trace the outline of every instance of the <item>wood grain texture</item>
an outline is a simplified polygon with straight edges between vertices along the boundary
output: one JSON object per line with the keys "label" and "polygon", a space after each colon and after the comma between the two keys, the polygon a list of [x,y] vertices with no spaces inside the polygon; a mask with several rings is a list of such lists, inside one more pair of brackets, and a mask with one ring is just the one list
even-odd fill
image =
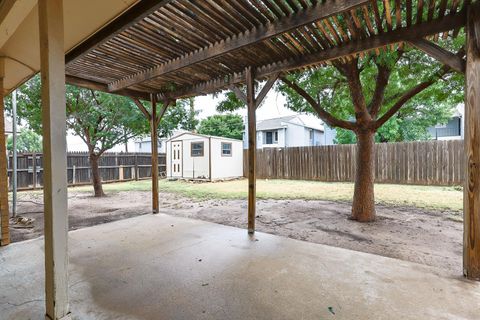
{"label": "wood grain texture", "polygon": [[247,98],[248,120],[248,197],[248,233],[253,234],[255,230],[256,202],[256,134],[256,110],[254,82],[254,77],[252,69],[250,67],[246,69]]}
{"label": "wood grain texture", "polygon": [[152,174],[152,211],[154,214],[159,212],[159,196],[158,181],[159,177],[158,164],[158,137],[157,114],[157,103],[156,99],[154,95],[152,95],[151,104],[150,128],[151,130],[151,152]]}
{"label": "wood grain texture", "polygon": [[465,100],[465,133],[466,179],[464,187],[464,274],[467,278],[480,280],[480,56],[475,37],[475,24],[480,22],[478,19],[478,6],[476,6],[474,11],[469,9],[467,20],[467,47],[466,85]]}

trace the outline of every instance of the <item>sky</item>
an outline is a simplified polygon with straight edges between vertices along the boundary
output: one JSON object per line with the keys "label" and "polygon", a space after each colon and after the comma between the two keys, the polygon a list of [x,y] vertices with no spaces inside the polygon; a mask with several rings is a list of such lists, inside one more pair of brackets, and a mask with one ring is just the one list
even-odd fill
{"label": "sky", "polygon": [[[262,106],[257,111],[257,121],[267,119],[291,115],[295,113],[285,107],[286,101],[285,97],[273,90],[271,90],[267,96]],[[199,116],[201,120],[212,115],[217,114],[216,106],[224,97],[222,94],[215,98],[211,95],[197,97],[195,100],[195,108],[200,112]],[[247,112],[246,107],[244,109],[234,112],[246,118]]]}

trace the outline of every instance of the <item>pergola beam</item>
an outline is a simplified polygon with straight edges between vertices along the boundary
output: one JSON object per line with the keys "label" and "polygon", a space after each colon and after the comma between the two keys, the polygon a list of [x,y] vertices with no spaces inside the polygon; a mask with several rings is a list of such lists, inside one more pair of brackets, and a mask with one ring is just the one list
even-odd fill
{"label": "pergola beam", "polygon": [[[108,93],[110,93],[106,84],[69,75],[66,75],[66,83],[80,87]],[[150,95],[149,93],[128,89],[124,89],[113,93],[114,94],[130,97],[133,97],[147,101],[150,101]]]}
{"label": "pergola beam", "polygon": [[65,63],[67,64],[82,57],[95,48],[101,45],[136,23],[140,21],[146,17],[172,1],[173,0],[142,0],[109,23],[100,30],[67,53],[65,57]]}
{"label": "pergola beam", "polygon": [[433,58],[439,61],[445,65],[460,73],[465,73],[465,69],[466,63],[464,59],[446,50],[434,43],[425,39],[418,39],[410,41],[412,45],[421,50]]}
{"label": "pergola beam", "polygon": [[109,90],[114,91],[119,90],[151,79],[168,73],[177,71],[188,66],[205,61],[266,40],[273,37],[338,13],[350,10],[358,6],[366,4],[370,0],[337,0],[333,1],[319,2],[315,5],[307,9],[298,12],[274,22],[260,26],[242,34],[232,37],[208,47],[203,48],[161,65],[137,73],[109,84]]}
{"label": "pergola beam", "polygon": [[[461,27],[465,24],[465,13],[462,12],[457,14],[445,16],[442,18],[409,27],[403,27],[390,32],[376,35],[365,39],[361,39],[349,42],[342,46],[336,47],[313,54],[305,55],[300,58],[286,60],[259,67],[254,70],[257,79],[265,78],[269,76],[280,72],[294,70],[318,64],[324,62],[359,53],[369,51],[395,43],[416,41],[425,37],[431,35],[452,30]],[[221,77],[186,88],[176,90],[175,95],[169,94],[173,97],[180,98],[202,94],[206,94],[225,89],[236,84],[245,83],[245,73],[234,74],[229,77]]]}

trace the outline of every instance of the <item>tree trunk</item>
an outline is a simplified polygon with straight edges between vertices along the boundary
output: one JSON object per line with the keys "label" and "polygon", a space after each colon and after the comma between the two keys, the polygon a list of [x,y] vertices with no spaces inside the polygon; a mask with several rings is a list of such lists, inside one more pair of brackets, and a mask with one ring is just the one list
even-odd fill
{"label": "tree trunk", "polygon": [[357,165],[355,179],[354,193],[351,218],[360,222],[369,222],[374,221],[376,217],[374,195],[374,154],[375,150],[374,137],[375,133],[371,131],[356,133],[357,141]]}
{"label": "tree trunk", "polygon": [[94,191],[94,196],[97,197],[101,197],[105,196],[102,185],[101,177],[100,173],[98,159],[99,161],[99,156],[95,154],[90,154],[90,163],[92,174],[92,180]]}

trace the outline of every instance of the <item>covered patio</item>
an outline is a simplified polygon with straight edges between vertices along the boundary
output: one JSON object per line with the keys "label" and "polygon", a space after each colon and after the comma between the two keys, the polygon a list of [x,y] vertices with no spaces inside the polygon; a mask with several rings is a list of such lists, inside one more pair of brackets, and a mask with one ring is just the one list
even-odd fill
{"label": "covered patio", "polygon": [[[26,0],[22,1],[4,0],[0,7],[0,92],[5,96],[40,70],[42,78],[42,108],[44,137],[45,269],[45,299],[41,298],[43,286],[39,249],[44,241],[36,240],[0,249],[2,260],[2,292],[9,317],[24,317],[11,312],[25,312],[54,319],[78,318],[194,318],[219,319],[256,318],[318,318],[343,314],[345,318],[433,318],[474,318],[478,310],[479,284],[443,278],[430,269],[413,264],[254,233],[256,212],[255,153],[256,147],[255,112],[279,76],[382,50],[396,50],[398,46],[412,45],[456,71],[466,74],[466,172],[464,220],[464,275],[470,279],[480,279],[480,75],[480,10],[478,1],[439,1],[303,0],[234,0],[216,1],[160,0],[124,1]],[[157,129],[163,114],[176,99],[217,92],[226,89],[232,90],[248,107],[249,154],[248,234],[240,230],[160,215],[140,218],[75,232],[68,243],[65,126],[65,82],[88,88],[131,97],[150,123],[152,143],[152,213],[158,213]],[[1,246],[9,244],[9,223],[5,144],[0,134],[0,192]],[[464,26],[466,34],[465,54],[457,55],[439,47],[439,39],[457,36]],[[209,267],[203,271],[194,258],[203,251]],[[30,303],[16,305],[9,298],[31,295]],[[23,266],[31,278],[23,279],[18,272],[18,266]],[[30,251],[34,260],[22,260],[23,251]],[[142,308],[136,308],[134,302],[137,297],[144,297]],[[0,126],[3,126],[3,99],[0,99]],[[261,90],[255,90],[255,82],[265,82]],[[203,296],[203,289],[215,289]],[[385,302],[379,309],[378,298]]]}
{"label": "covered patio", "polygon": [[[252,237],[247,236],[245,230],[211,223],[159,214],[142,216],[70,232],[69,237],[70,254],[69,281],[70,304],[73,318],[85,320],[156,319],[371,319],[478,319],[479,284],[456,278],[445,277],[437,269],[394,259],[290,239],[258,232]],[[7,267],[0,269],[1,304],[0,313],[2,319],[43,319],[44,302],[43,283],[43,238],[13,244],[0,251],[0,260]]]}

